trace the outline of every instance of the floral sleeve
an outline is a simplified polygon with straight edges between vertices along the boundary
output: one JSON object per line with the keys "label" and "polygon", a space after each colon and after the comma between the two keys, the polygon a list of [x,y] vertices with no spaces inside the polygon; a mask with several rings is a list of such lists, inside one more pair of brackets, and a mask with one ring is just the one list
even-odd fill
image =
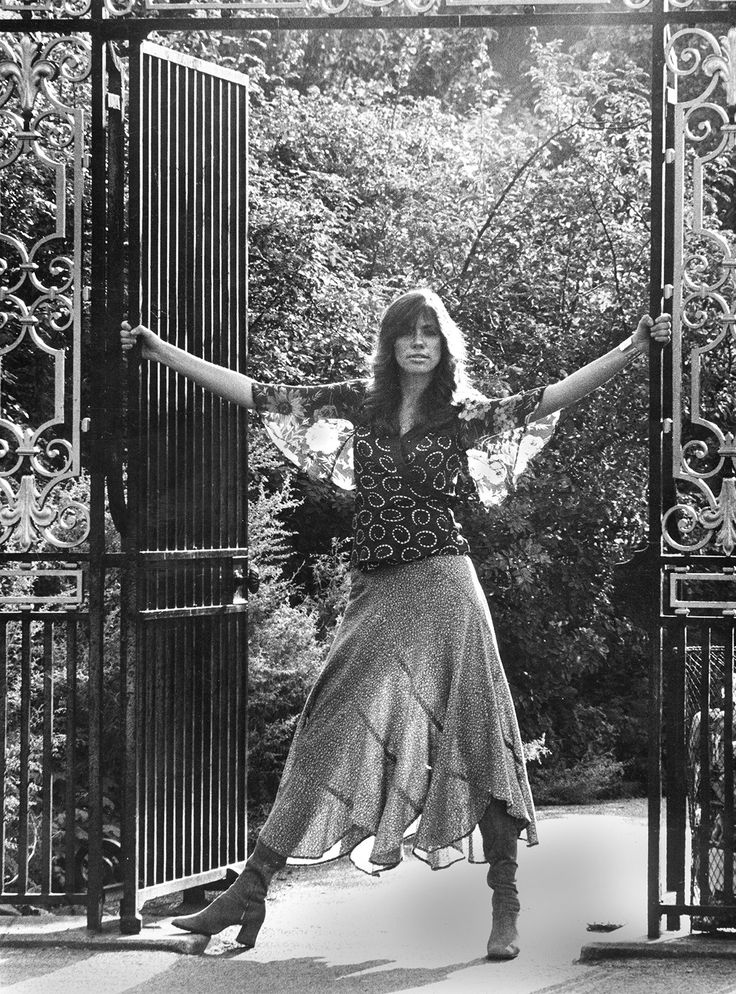
{"label": "floral sleeve", "polygon": [[467,452],[469,474],[473,478],[481,502],[487,506],[498,505],[514,489],[518,480],[534,456],[538,454],[551,438],[559,417],[557,413],[539,420],[532,420],[544,388],[539,388],[504,398],[489,399],[481,396],[468,399],[459,413],[464,444]]}
{"label": "floral sleeve", "polygon": [[353,380],[337,383],[306,387],[253,382],[254,405],[270,438],[283,454],[300,469],[317,479],[331,480],[339,488],[349,490],[354,488],[352,449],[352,440],[357,416],[365,396],[365,380]]}

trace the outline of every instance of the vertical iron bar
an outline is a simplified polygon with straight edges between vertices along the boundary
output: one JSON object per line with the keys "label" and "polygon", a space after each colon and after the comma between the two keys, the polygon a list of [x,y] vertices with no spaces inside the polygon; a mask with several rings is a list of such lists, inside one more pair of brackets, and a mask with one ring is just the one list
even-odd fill
{"label": "vertical iron bar", "polygon": [[219,717],[217,729],[218,733],[219,768],[219,811],[217,824],[218,842],[218,865],[224,865],[228,857],[228,812],[230,799],[228,795],[229,772],[228,767],[229,758],[227,748],[229,735],[228,680],[228,658],[226,631],[228,616],[224,612],[216,617],[215,622],[217,630],[217,654],[220,672],[219,687]]}
{"label": "vertical iron bar", "polygon": [[154,700],[152,711],[154,732],[152,738],[154,749],[155,790],[153,794],[153,808],[152,821],[155,833],[155,875],[152,882],[160,883],[164,880],[166,813],[166,736],[165,723],[168,716],[167,681],[166,622],[156,621],[150,626],[155,633],[155,642],[152,656],[148,659],[148,665],[155,671],[154,688]]}
{"label": "vertical iron bar", "polygon": [[734,904],[734,752],[734,703],[733,686],[734,638],[733,619],[724,629],[724,718],[723,737],[724,759],[724,817],[723,834],[724,856],[724,897],[727,904]]}
{"label": "vertical iron bar", "polygon": [[[172,125],[173,96],[172,91],[172,64],[163,61],[161,66],[162,80],[161,88],[162,116],[160,148],[162,159],[161,184],[161,197],[164,207],[160,226],[161,260],[159,265],[162,281],[160,296],[167,315],[167,325],[169,329],[177,324],[176,308],[172,308],[171,295],[175,277],[172,261],[172,226],[174,222],[172,207],[172,186],[175,181],[175,159],[171,151],[175,135]],[[165,470],[167,492],[170,496],[169,503],[170,508],[165,545],[167,549],[177,548],[178,510],[177,480],[174,474],[176,411],[175,406],[176,374],[167,368],[165,398],[166,414]],[[166,606],[173,604],[176,571],[166,570]]]}
{"label": "vertical iron bar", "polygon": [[[240,91],[238,123],[244,153],[239,157],[237,165],[238,207],[237,215],[243,236],[236,239],[238,286],[238,298],[236,302],[237,323],[235,333],[235,340],[238,351],[238,365],[242,364],[243,373],[248,371],[248,338],[249,328],[248,315],[249,203],[249,164],[248,147],[249,139],[248,94]],[[239,754],[239,767],[242,790],[237,807],[242,834],[239,847],[243,859],[247,856],[248,842],[247,795],[248,749],[248,694],[247,685],[248,663],[247,613],[237,615],[238,646],[237,655],[238,677],[240,686],[238,716],[241,733]],[[242,482],[247,475],[248,453],[247,417],[244,409],[239,409],[240,424],[235,436],[238,443],[242,438],[242,458],[238,458],[237,465],[244,467],[237,477],[238,495],[236,510],[239,529],[239,546],[248,547],[247,489]],[[247,571],[243,591],[248,596]],[[241,328],[244,348],[240,356]],[[240,181],[240,169],[244,176],[244,182]]]}
{"label": "vertical iron bar", "polygon": [[[191,73],[183,73],[183,91],[180,99],[181,119],[178,130],[184,143],[184,152],[179,163],[180,171],[179,198],[182,206],[180,218],[180,236],[181,254],[178,269],[182,277],[179,298],[179,333],[182,346],[190,351],[193,346],[194,324],[196,320],[193,304],[192,282],[193,278],[193,263],[191,247],[192,230],[194,222],[191,213],[194,170],[189,153],[193,134],[192,118],[194,110],[193,80]],[[181,475],[181,511],[184,523],[183,530],[183,541],[186,547],[191,547],[193,535],[193,512],[191,468],[194,464],[194,453],[191,423],[191,412],[193,408],[192,386],[188,379],[181,377],[179,409],[180,407],[182,428],[182,463],[185,468]],[[184,603],[189,603],[189,571],[184,578]]]}
{"label": "vertical iron bar", "polygon": [[122,467],[123,459],[123,442],[128,433],[125,416],[127,404],[126,380],[120,343],[115,331],[126,316],[126,287],[122,276],[126,271],[126,250],[127,234],[125,212],[125,134],[123,120],[124,98],[121,61],[112,42],[106,45],[107,79],[107,149],[106,166],[107,212],[105,255],[106,307],[106,327],[112,332],[105,337],[106,371],[104,421],[103,429],[106,442],[102,455],[106,460],[106,481],[111,517],[122,535],[127,531],[128,522]]}
{"label": "vertical iron bar", "polygon": [[183,874],[183,854],[184,812],[185,798],[183,786],[184,782],[184,716],[186,704],[186,665],[181,649],[181,625],[177,623],[172,628],[172,653],[173,665],[172,690],[174,705],[174,716],[172,734],[172,753],[174,757],[172,791],[172,839],[171,843],[173,857],[172,870],[174,878],[180,878]]}
{"label": "vertical iron bar", "polygon": [[216,779],[214,770],[213,731],[213,722],[217,689],[212,634],[211,618],[197,618],[197,626],[206,684],[203,702],[202,720],[203,732],[203,751],[202,848],[205,868],[209,869],[212,865],[212,836],[215,814],[213,806]]}
{"label": "vertical iron bar", "polygon": [[704,623],[701,633],[701,669],[699,694],[700,728],[699,742],[700,770],[699,798],[701,817],[700,831],[698,840],[699,860],[698,884],[700,892],[700,904],[712,904],[709,867],[710,863],[711,788],[711,629]]}
{"label": "vertical iron bar", "polygon": [[[146,122],[147,126],[144,132],[145,159],[143,213],[145,229],[146,272],[148,276],[144,282],[148,289],[150,321],[167,336],[169,331],[167,317],[160,305],[160,270],[156,232],[160,217],[160,207],[157,197],[160,179],[160,165],[158,154],[160,137],[159,60],[145,52]],[[153,527],[147,538],[146,548],[157,551],[163,547],[162,537],[169,498],[161,468],[162,433],[164,421],[162,414],[162,399],[166,373],[159,362],[149,367],[149,380],[148,417],[151,424],[149,435],[150,452],[148,456],[152,474],[152,487],[148,493],[149,508],[153,510]],[[158,571],[148,572],[148,582],[153,592],[154,601],[148,606],[157,606],[159,602],[160,576]]]}
{"label": "vertical iron bar", "polygon": [[51,621],[47,620],[43,623],[43,667],[44,675],[43,698],[42,796],[41,851],[41,892],[48,895],[52,890],[52,832],[53,810],[53,750],[54,728],[54,671],[53,626]]}
{"label": "vertical iron bar", "polygon": [[[88,753],[88,875],[87,928],[99,929],[102,922],[104,895],[102,836],[103,832],[101,749],[103,704],[105,549],[105,517],[104,437],[105,417],[102,410],[105,389],[97,393],[95,411],[92,418],[91,447],[91,463],[89,595],[88,703],[89,707]],[[107,192],[106,185],[106,73],[105,44],[99,35],[92,37],[92,160],[98,166],[92,170],[91,321],[92,335],[89,353],[94,377],[104,383],[107,371],[104,339],[106,332],[106,269],[105,265]]]}
{"label": "vertical iron bar", "polygon": [[65,892],[70,895],[74,893],[76,888],[76,868],[75,864],[76,780],[77,688],[77,622],[70,618],[67,622],[66,643],[66,713],[65,826]]}
{"label": "vertical iron bar", "polygon": [[[650,654],[649,690],[648,810],[648,936],[656,939],[660,934],[661,872],[660,863],[662,791],[662,631],[659,622],[660,604],[652,605],[653,622]],[[651,35],[651,180],[652,184],[650,209],[652,230],[650,252],[650,309],[657,314],[661,295],[662,251],[662,191],[664,87],[664,0],[652,0],[654,17]],[[662,484],[661,469],[661,396],[660,363],[655,351],[650,361],[649,438],[649,545],[653,555],[660,556],[660,504]]]}
{"label": "vertical iron bar", "polygon": [[[127,378],[128,480],[127,492],[130,511],[123,543],[125,562],[121,572],[121,669],[124,688],[123,709],[125,744],[122,836],[123,898],[121,904],[121,930],[126,934],[138,934],[143,924],[138,907],[138,893],[142,850],[144,817],[143,810],[141,723],[143,708],[143,689],[141,677],[139,605],[142,585],[137,556],[141,543],[141,516],[145,511],[146,496],[143,460],[146,449],[142,443],[143,431],[147,430],[147,421],[141,401],[142,387],[140,370],[134,362],[129,362]],[[142,111],[140,38],[130,40],[129,65],[130,84],[129,237],[129,288],[128,311],[131,324],[139,323],[141,315],[141,121]],[[123,156],[123,144],[116,146],[114,155]]]}
{"label": "vertical iron bar", "polygon": [[[231,85],[222,80],[218,82],[220,95],[217,163],[217,211],[218,259],[216,339],[215,361],[229,367],[229,350],[227,346],[230,333],[226,303],[228,293],[227,284],[232,277],[227,262],[227,250],[231,235],[227,205],[229,166],[226,143],[230,117],[229,94]],[[229,436],[230,406],[219,400],[217,408],[217,420],[215,435],[218,487],[215,537],[213,543],[221,549],[231,544],[225,530],[227,499],[227,464]],[[217,601],[222,604],[222,594],[217,594]],[[216,590],[222,590],[219,583]]]}
{"label": "vertical iron bar", "polygon": [[17,853],[18,875],[18,893],[23,896],[28,890],[29,835],[29,784],[31,685],[31,624],[29,612],[24,612],[21,623],[21,689],[19,734],[20,738],[19,802]]}
{"label": "vertical iron bar", "polygon": [[164,829],[162,833],[163,855],[162,866],[165,879],[172,879],[173,852],[176,844],[174,834],[175,770],[174,742],[176,715],[176,699],[174,695],[174,685],[176,666],[176,661],[173,650],[173,625],[167,623],[164,634],[164,711],[163,732],[165,757],[164,772],[165,807],[162,813],[164,820]]}
{"label": "vertical iron bar", "polygon": [[158,820],[157,816],[159,739],[160,723],[157,719],[160,706],[158,674],[160,657],[158,640],[160,631],[159,625],[151,619],[144,624],[144,657],[146,664],[145,680],[146,696],[145,708],[149,734],[147,739],[146,804],[147,886],[154,885],[158,880],[157,872],[158,862]]}
{"label": "vertical iron bar", "polygon": [[196,684],[195,701],[192,718],[195,739],[194,772],[195,798],[194,807],[193,846],[195,862],[195,870],[201,872],[206,868],[203,845],[204,833],[203,825],[206,811],[204,799],[206,776],[206,733],[203,718],[207,700],[207,684],[206,661],[203,657],[198,618],[192,618],[190,624],[190,649]]}
{"label": "vertical iron bar", "polygon": [[195,718],[197,711],[197,679],[198,667],[194,664],[191,635],[191,623],[188,618],[182,622],[184,646],[184,655],[187,677],[186,743],[186,761],[185,794],[189,801],[186,811],[184,846],[185,872],[191,875],[195,873],[196,868],[195,837],[198,838],[195,808],[197,797],[197,732]]}
{"label": "vertical iron bar", "polygon": [[[7,763],[8,701],[7,650],[7,620],[0,616],[0,797],[5,798],[6,794]],[[0,814],[0,892],[5,892],[6,866],[6,832],[5,807],[4,802]]]}
{"label": "vertical iron bar", "polygon": [[178,728],[180,717],[180,704],[177,692],[179,679],[179,661],[176,651],[176,632],[178,621],[168,627],[167,653],[169,673],[168,687],[169,703],[169,721],[166,727],[168,760],[167,771],[167,826],[166,841],[167,863],[166,871],[168,879],[175,879],[175,865],[178,861],[176,856],[179,845],[177,810],[179,755],[177,750]]}
{"label": "vertical iron bar", "polygon": [[233,628],[234,614],[225,614],[222,619],[223,637],[223,653],[225,680],[224,687],[224,698],[225,702],[224,715],[226,727],[226,733],[224,741],[224,788],[226,800],[223,831],[225,836],[224,853],[224,861],[230,863],[237,860],[235,841],[234,767],[237,759],[233,747],[234,725],[235,663],[233,656],[234,643]]}
{"label": "vertical iron bar", "polygon": [[[223,235],[223,219],[220,213],[218,192],[222,168],[219,141],[222,119],[220,97],[223,81],[208,75],[209,130],[211,155],[208,162],[210,286],[206,290],[208,299],[210,333],[209,356],[211,361],[217,362],[221,360],[220,338],[225,331],[219,306],[221,287],[228,275],[223,271],[220,246]],[[221,630],[224,616],[220,613],[209,619],[212,664],[215,677],[212,695],[213,703],[213,719],[211,729],[213,761],[212,766],[212,806],[210,851],[211,867],[221,866],[223,861],[222,840],[227,828],[223,822],[224,807],[222,738],[226,720],[222,698],[223,668]],[[210,548],[219,547],[219,501],[224,481],[218,471],[220,463],[222,401],[210,393],[209,463],[209,491],[207,502],[209,513],[207,542]],[[206,566],[207,586],[206,604],[223,603],[214,582],[219,570],[213,561]],[[213,484],[218,489],[212,493]]]}
{"label": "vertical iron bar", "polygon": [[[182,72],[179,66],[172,64],[168,67],[167,131],[169,138],[168,229],[168,309],[171,319],[175,323],[177,340],[182,340],[185,331],[179,305],[180,277],[180,250],[179,215],[181,208],[179,196],[181,149],[180,145],[182,138],[180,131],[181,105],[180,93]],[[176,496],[176,519],[169,544],[172,549],[186,548],[186,538],[179,520],[182,516],[180,481],[185,468],[180,462],[180,436],[179,429],[183,412],[180,406],[180,376],[173,373],[170,383],[170,411],[169,426],[170,432],[168,442],[170,453],[171,478]],[[181,572],[174,572],[173,603],[180,607]]]}
{"label": "vertical iron bar", "polygon": [[[214,340],[219,331],[216,326],[214,305],[216,284],[219,276],[215,263],[214,200],[215,164],[216,148],[214,142],[217,123],[215,119],[216,106],[214,98],[215,85],[213,77],[208,75],[203,78],[203,89],[205,94],[203,129],[208,153],[204,159],[203,224],[203,246],[205,257],[203,294],[204,328],[204,357],[212,362],[214,354]],[[216,401],[213,392],[207,391],[204,398],[205,428],[203,440],[203,465],[205,469],[202,479],[203,547],[213,548],[212,530],[215,513],[213,486],[213,459],[215,447],[218,443],[214,433]],[[211,604],[210,568],[204,567],[204,579],[203,604]]]}

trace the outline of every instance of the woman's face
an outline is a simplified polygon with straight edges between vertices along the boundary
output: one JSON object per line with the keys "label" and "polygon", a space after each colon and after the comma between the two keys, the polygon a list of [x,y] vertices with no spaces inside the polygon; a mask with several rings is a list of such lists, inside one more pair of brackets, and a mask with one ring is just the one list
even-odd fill
{"label": "woman's face", "polygon": [[428,374],[434,371],[439,364],[442,354],[442,337],[435,319],[431,312],[423,311],[418,317],[412,330],[396,337],[394,344],[394,353],[398,365],[403,372],[415,374]]}

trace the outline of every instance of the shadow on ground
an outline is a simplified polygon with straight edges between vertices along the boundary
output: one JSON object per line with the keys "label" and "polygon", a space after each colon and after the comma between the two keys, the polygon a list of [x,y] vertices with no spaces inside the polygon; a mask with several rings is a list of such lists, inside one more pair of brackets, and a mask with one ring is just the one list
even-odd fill
{"label": "shadow on ground", "polygon": [[[369,960],[357,963],[333,965],[322,959],[310,957],[298,957],[267,962],[243,962],[244,954],[233,950],[225,950],[198,961],[179,962],[151,981],[130,989],[126,994],[152,994],[153,990],[169,994],[213,994],[213,990],[240,990],[253,992],[282,990],[285,994],[324,994],[331,991],[339,991],[343,994],[390,994],[416,990],[448,980],[460,972],[485,963],[484,959],[447,965],[437,968],[402,968],[394,966],[392,960]],[[491,984],[488,991],[504,990]]]}

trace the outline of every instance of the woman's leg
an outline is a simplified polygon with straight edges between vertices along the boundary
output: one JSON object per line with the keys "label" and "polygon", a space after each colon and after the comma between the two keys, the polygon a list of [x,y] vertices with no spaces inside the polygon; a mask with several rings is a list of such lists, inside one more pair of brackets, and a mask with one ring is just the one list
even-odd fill
{"label": "woman's leg", "polygon": [[252,948],[265,917],[265,899],[269,885],[274,874],[285,865],[286,858],[268,847],[259,840],[244,869],[235,882],[204,909],[198,913],[173,919],[172,924],[187,931],[208,935],[216,934],[228,926],[238,924],[242,926],[236,940],[248,948]]}
{"label": "woman's leg", "polygon": [[513,959],[519,954],[517,924],[520,905],[516,883],[517,861],[517,847],[520,822],[509,815],[505,803],[493,798],[479,824],[482,836],[484,853],[489,865],[487,877],[489,886],[493,891],[492,899],[493,923],[486,953],[490,959]]}

